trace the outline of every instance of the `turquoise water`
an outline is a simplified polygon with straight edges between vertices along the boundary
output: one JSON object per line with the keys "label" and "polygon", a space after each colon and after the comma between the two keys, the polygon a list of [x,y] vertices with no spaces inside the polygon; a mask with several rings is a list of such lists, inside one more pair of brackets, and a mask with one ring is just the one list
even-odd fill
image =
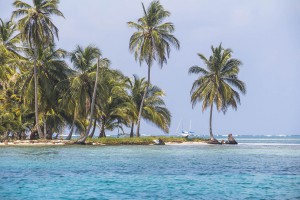
{"label": "turquoise water", "polygon": [[0,147],[0,200],[22,199],[300,199],[300,138],[296,138],[287,142],[261,142],[259,138],[250,142],[245,142],[235,146],[221,145],[161,146],[77,146],[53,147]]}

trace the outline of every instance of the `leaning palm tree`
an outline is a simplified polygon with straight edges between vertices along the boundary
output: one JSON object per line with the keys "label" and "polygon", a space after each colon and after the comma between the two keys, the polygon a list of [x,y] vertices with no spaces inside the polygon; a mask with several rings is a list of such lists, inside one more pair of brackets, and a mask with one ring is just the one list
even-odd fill
{"label": "leaning palm tree", "polygon": [[165,10],[159,1],[153,1],[150,5],[146,11],[144,4],[142,4],[144,16],[137,21],[139,22],[128,22],[129,27],[135,28],[137,31],[132,35],[130,39],[129,46],[130,51],[134,53],[135,59],[139,61],[140,65],[144,62],[146,62],[148,69],[148,83],[143,96],[140,107],[137,124],[137,135],[139,137],[140,123],[144,101],[150,84],[150,70],[155,60],[162,68],[164,63],[167,63],[167,59],[169,56],[171,49],[171,45],[172,45],[179,49],[180,45],[178,40],[170,33],[173,33],[175,29],[174,25],[170,22],[162,23],[166,18],[170,16],[170,12]]}
{"label": "leaning palm tree", "polygon": [[[88,127],[84,136],[76,142],[79,143],[84,143],[87,138],[89,137],[89,133],[92,126],[92,121],[94,114],[95,106],[96,96],[98,84],[99,71],[99,67],[100,65],[104,67],[108,66],[110,62],[107,58],[101,58],[100,60],[100,55],[97,60],[96,69],[95,81],[93,90],[93,94],[92,98],[91,107],[89,123]],[[96,124],[96,120],[95,118],[94,123],[93,133],[95,132]]]}
{"label": "leaning palm tree", "polygon": [[191,93],[191,100],[193,108],[198,102],[202,102],[202,111],[205,111],[206,107],[210,107],[210,118],[209,122],[210,126],[210,138],[213,142],[215,139],[212,130],[212,118],[213,104],[215,104],[218,111],[226,112],[228,107],[230,106],[237,110],[237,104],[240,103],[240,97],[238,92],[233,87],[237,88],[242,94],[246,94],[246,88],[245,83],[238,79],[239,67],[242,63],[237,59],[231,58],[232,53],[232,49],[223,49],[220,43],[219,47],[214,48],[212,45],[211,49],[213,54],[207,59],[204,55],[199,53],[198,55],[205,64],[206,68],[195,66],[190,67],[189,74],[197,74],[200,76],[194,82],[192,86]]}
{"label": "leaning palm tree", "polygon": [[76,142],[80,143],[84,143],[88,136],[92,124],[92,120],[94,116],[94,111],[96,95],[97,91],[96,91],[98,83],[98,77],[99,67],[109,65],[110,61],[106,58],[102,58],[101,51],[97,48],[91,45],[87,46],[89,47],[84,48],[77,46],[75,50],[70,53],[70,57],[76,72],[74,75],[69,78],[69,87],[67,94],[71,99],[75,100],[74,105],[74,112],[81,112],[73,115],[75,116],[77,115],[82,117],[87,118],[89,109],[91,110],[90,115],[90,121],[88,126],[85,130],[85,132],[81,138]]}
{"label": "leaning palm tree", "polygon": [[34,70],[34,78],[35,86],[34,84],[35,92],[34,94],[35,98],[35,114],[36,124],[39,136],[42,139],[43,135],[39,125],[38,110],[38,91],[37,68],[36,64],[39,49],[44,49],[40,47],[47,46],[54,43],[55,36],[58,39],[58,29],[51,20],[50,16],[53,15],[64,17],[61,11],[58,10],[58,6],[59,0],[33,0],[33,6],[24,2],[19,0],[15,0],[13,4],[17,9],[12,13],[12,18],[21,17],[18,22],[18,27],[20,31],[21,37],[22,40],[30,45],[30,46],[34,51],[35,55]]}

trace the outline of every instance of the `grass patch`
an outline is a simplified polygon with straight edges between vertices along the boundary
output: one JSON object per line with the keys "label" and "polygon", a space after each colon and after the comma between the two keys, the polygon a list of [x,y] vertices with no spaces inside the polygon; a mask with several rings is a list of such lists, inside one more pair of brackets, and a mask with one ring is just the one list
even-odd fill
{"label": "grass patch", "polygon": [[154,144],[153,140],[162,139],[165,143],[168,142],[180,143],[187,142],[202,142],[206,141],[206,139],[200,138],[194,138],[188,139],[190,138],[176,137],[165,137],[160,136],[154,137],[142,137],[136,138],[138,137],[130,138],[114,138],[110,137],[102,138],[88,138],[86,142],[88,143],[92,143],[108,145],[147,145]]}

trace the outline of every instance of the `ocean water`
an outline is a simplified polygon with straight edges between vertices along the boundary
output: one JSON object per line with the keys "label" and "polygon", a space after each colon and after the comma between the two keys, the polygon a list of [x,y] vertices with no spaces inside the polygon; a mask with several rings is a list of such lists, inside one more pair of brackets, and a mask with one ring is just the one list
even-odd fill
{"label": "ocean water", "polygon": [[206,145],[142,146],[77,146],[43,147],[0,147],[0,200],[65,199],[183,199],[294,199],[300,199],[300,136],[286,137],[270,137],[267,141],[265,137],[239,137],[240,145]]}

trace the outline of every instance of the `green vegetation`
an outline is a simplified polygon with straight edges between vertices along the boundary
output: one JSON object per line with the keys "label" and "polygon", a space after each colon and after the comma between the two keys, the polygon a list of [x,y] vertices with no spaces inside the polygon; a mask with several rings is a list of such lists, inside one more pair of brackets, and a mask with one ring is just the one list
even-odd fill
{"label": "green vegetation", "polygon": [[[6,22],[0,19],[0,140],[15,139],[26,139],[26,133],[30,133],[30,139],[51,140],[56,132],[55,139],[67,129],[71,130],[66,139],[71,140],[74,133],[82,135],[76,143],[95,142],[106,144],[152,144],[155,137],[131,138],[135,135],[140,137],[140,124],[141,118],[151,123],[166,133],[169,132],[171,121],[171,113],[167,108],[164,101],[165,92],[157,86],[150,83],[150,76],[151,68],[156,61],[161,68],[166,64],[170,54],[171,47],[180,48],[179,42],[173,34],[175,27],[171,22],[164,22],[171,14],[157,1],[152,1],[147,9],[142,5],[144,15],[135,22],[127,22],[128,26],[136,30],[130,38],[129,48],[140,65],[146,63],[148,70],[148,77],[127,76],[118,70],[111,68],[109,59],[105,58],[98,47],[91,45],[84,47],[79,45],[71,52],[56,47],[55,43],[58,38],[58,29],[51,20],[52,16],[64,17],[63,13],[58,9],[59,0],[33,0],[31,5],[19,0],[15,0],[13,4],[16,10],[12,14],[11,21]],[[196,66],[190,68],[189,73],[201,75],[193,84],[191,92],[191,100],[194,107],[199,100],[203,102],[202,109],[210,108],[210,138],[214,139],[212,131],[212,116],[213,104],[225,113],[228,107],[236,108],[240,100],[239,93],[230,86],[235,87],[244,94],[245,90],[245,84],[237,78],[241,61],[231,58],[231,50],[220,47],[212,48],[213,54],[208,60],[202,54],[198,54],[205,64],[207,69]],[[124,132],[124,127],[130,129],[130,138],[105,138],[107,130],[112,131],[117,128]],[[164,142],[185,142],[189,139],[164,137]],[[100,130],[99,139],[93,139],[97,126]],[[69,67],[67,60],[71,63]]]}
{"label": "green vegetation", "polygon": [[173,143],[193,142],[203,142],[207,141],[206,139],[198,138],[192,138],[190,139],[182,137],[164,137],[161,136],[157,137],[146,137],[126,138],[114,138],[110,137],[102,138],[88,138],[87,141],[89,143],[93,143],[107,145],[144,145],[155,144],[153,140],[157,140],[160,139],[166,143],[168,142]]}
{"label": "green vegetation", "polygon": [[165,10],[159,1],[153,1],[150,5],[146,11],[144,4],[142,4],[144,15],[142,18],[138,19],[138,22],[128,22],[129,27],[134,28],[137,30],[130,38],[129,48],[131,52],[134,52],[135,59],[139,61],[139,63],[145,62],[148,67],[148,78],[147,82],[142,99],[140,103],[138,116],[137,121],[137,131],[135,132],[139,138],[140,122],[142,115],[143,109],[143,105],[150,86],[150,77],[151,67],[156,60],[160,66],[163,67],[163,64],[167,62],[171,49],[170,45],[172,45],[179,49],[180,45],[178,40],[171,34],[175,29],[174,25],[170,22],[162,23],[166,18],[170,16],[170,12]]}
{"label": "green vegetation", "polygon": [[[96,128],[99,127],[100,131],[99,137],[106,137],[106,130],[112,131],[117,128],[127,127],[131,129],[130,136],[139,136],[140,119],[142,118],[168,133],[171,120],[170,112],[166,107],[163,99],[165,92],[157,86],[152,85],[143,78],[134,75],[132,79],[123,74],[119,70],[111,69],[109,59],[104,57],[98,47],[91,45],[84,47],[77,45],[74,51],[68,52],[60,48],[56,48],[55,44],[58,37],[58,29],[52,21],[50,17],[55,16],[65,17],[58,8],[59,0],[34,0],[31,5],[19,0],[15,0],[13,4],[16,10],[12,14],[11,21],[5,22],[1,19],[0,30],[0,139],[26,139],[26,133],[30,133],[30,139],[52,139],[54,132],[57,138],[67,128],[71,130],[66,138],[69,141],[74,133],[80,134],[81,138],[77,142],[83,144],[88,137],[93,138]],[[151,25],[151,33],[160,34],[162,38],[156,40],[154,44],[150,44],[147,38],[147,63],[151,66],[149,62],[158,59],[165,61],[170,51],[168,42],[174,43],[171,38],[179,44],[177,40],[168,32],[174,32],[174,27],[171,23],[159,24],[165,17],[169,16],[169,12],[165,11],[159,3],[155,1],[150,6],[148,12],[143,19],[142,26]],[[71,61],[72,66],[67,65],[66,58]],[[136,135],[133,130],[136,124],[138,128]],[[130,44],[133,49],[135,44]],[[145,59],[141,58],[141,62]]]}
{"label": "green vegetation", "polygon": [[208,59],[203,55],[199,53],[198,55],[205,65],[206,69],[198,66],[194,66],[190,67],[189,72],[191,74],[199,74],[199,78],[194,81],[191,91],[191,100],[193,107],[198,103],[202,101],[202,112],[208,107],[210,107],[210,139],[215,140],[212,130],[212,117],[213,105],[215,104],[218,111],[222,111],[225,113],[229,106],[237,110],[237,104],[240,103],[240,97],[238,92],[232,88],[232,86],[238,89],[242,94],[246,94],[246,86],[242,81],[238,79],[239,67],[242,63],[237,59],[231,58],[232,50],[228,49],[223,49],[220,43],[219,47],[214,48],[212,45],[211,49],[213,54]]}
{"label": "green vegetation", "polygon": [[58,0],[53,0],[49,1],[43,0],[33,1],[33,6],[21,1],[17,0],[13,4],[17,9],[12,13],[12,18],[21,17],[18,22],[18,29],[19,29],[22,41],[25,45],[29,45],[30,49],[33,53],[33,58],[34,62],[33,66],[34,86],[35,117],[37,130],[40,138],[46,137],[46,133],[41,131],[39,122],[38,99],[38,80],[37,75],[38,71],[37,68],[38,56],[42,54],[44,49],[54,44],[55,35],[58,39],[58,30],[56,26],[52,23],[50,16],[54,14],[58,16],[64,16],[57,8]]}

